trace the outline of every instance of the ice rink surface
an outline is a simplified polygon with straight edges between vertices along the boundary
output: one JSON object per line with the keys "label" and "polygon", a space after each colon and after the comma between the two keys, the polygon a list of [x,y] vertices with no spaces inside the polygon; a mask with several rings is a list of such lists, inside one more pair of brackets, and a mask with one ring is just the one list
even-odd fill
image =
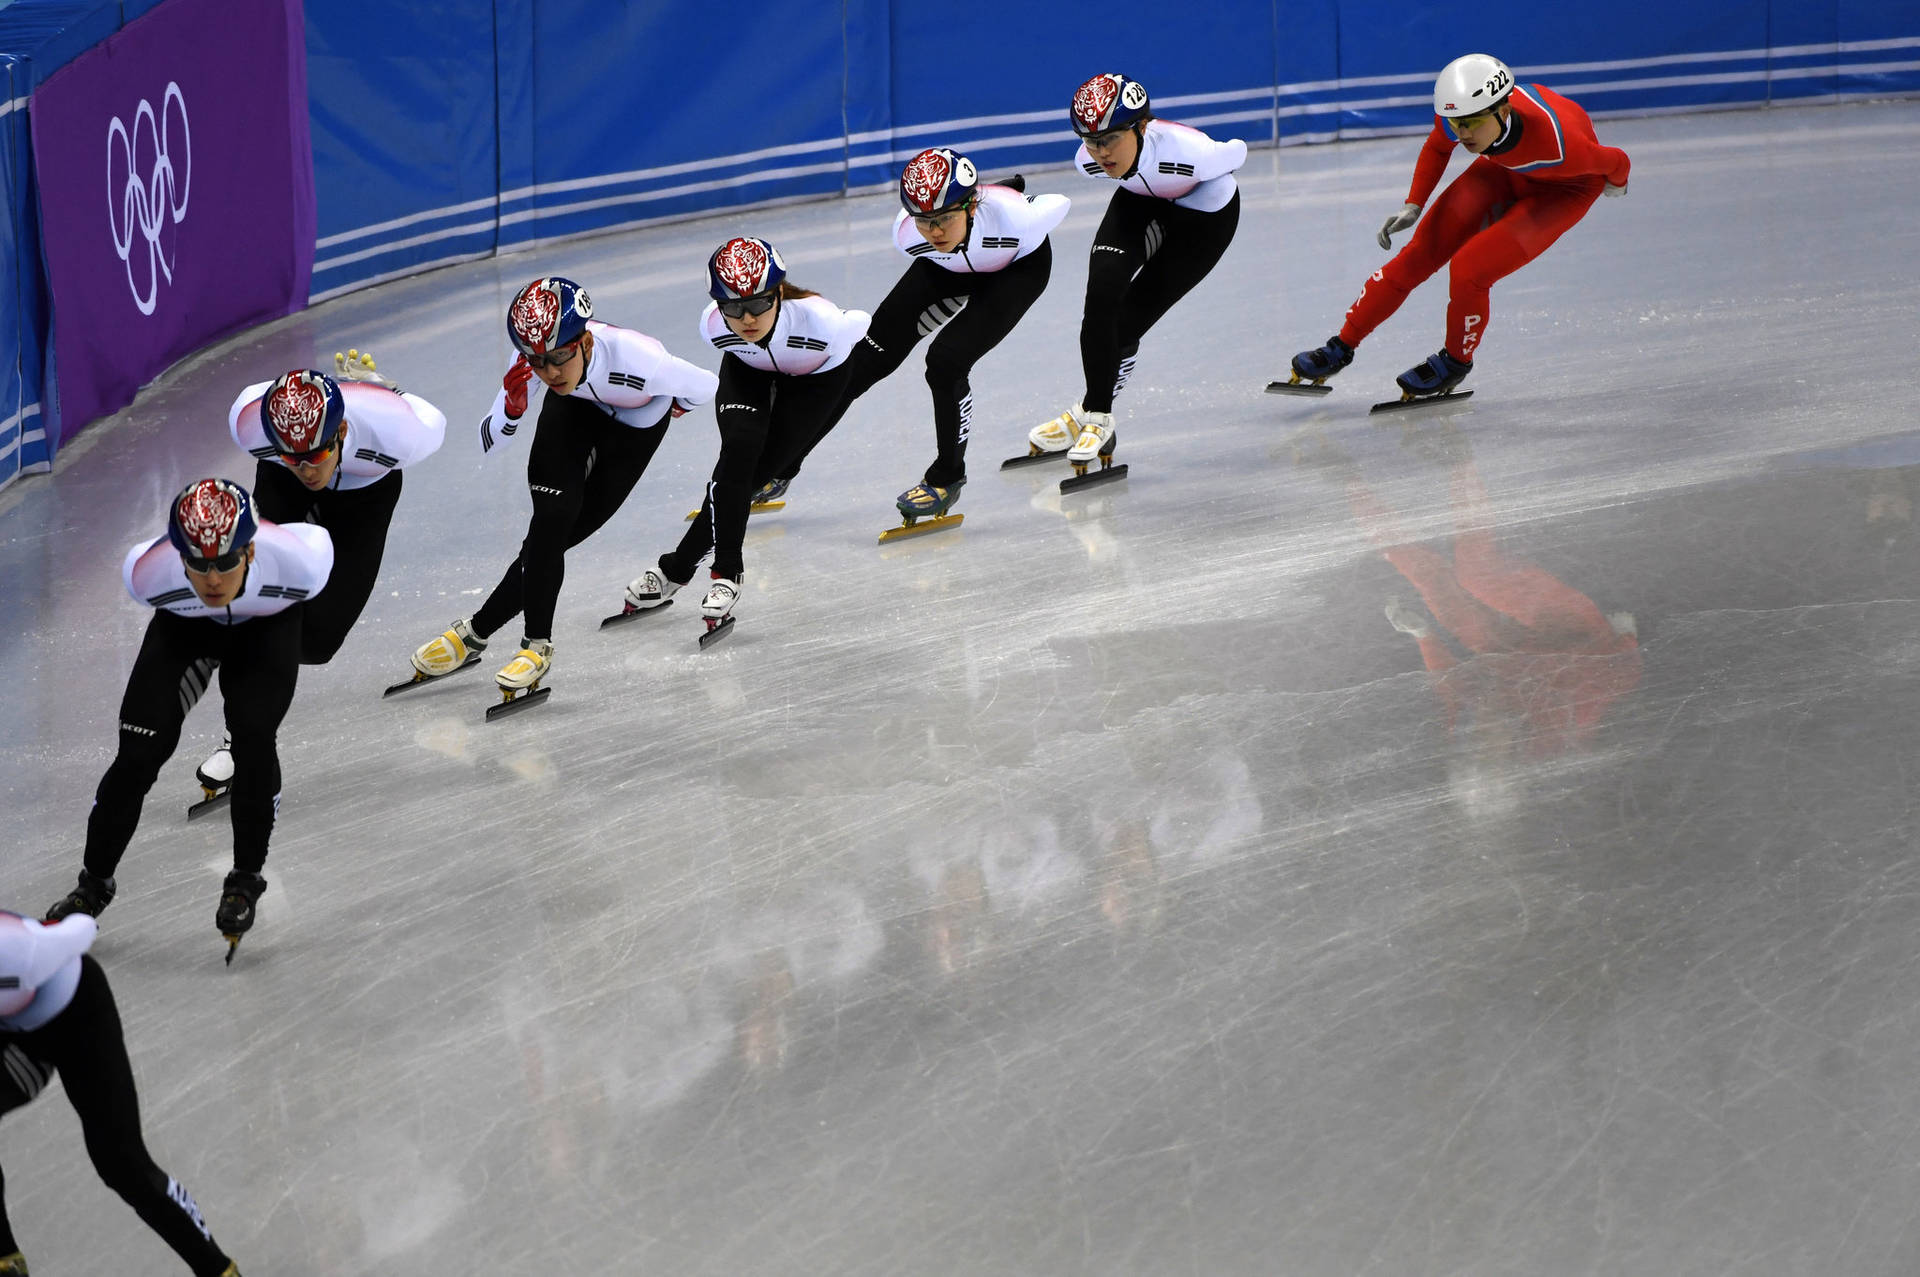
{"label": "ice rink surface", "polygon": [[[919,356],[860,403],[805,468],[784,511],[753,520],[737,632],[701,653],[696,600],[602,634],[626,581],[677,540],[718,450],[710,409],[681,420],[616,520],[569,556],[547,706],[487,725],[494,667],[383,703],[414,647],[478,605],[525,530],[525,448],[483,464],[473,434],[505,363],[504,306],[520,283],[550,271],[582,281],[600,314],[716,368],[696,334],[704,255],[731,233],[771,238],[801,284],[870,310],[901,271],[885,194],[677,224],[447,269],[336,300],[193,358],[0,500],[0,591],[13,685],[0,707],[10,839],[0,903],[36,915],[73,883],[90,795],[114,748],[117,702],[149,614],[124,595],[118,563],[189,478],[253,473],[224,430],[238,388],[355,344],[452,419],[447,448],[407,475],[379,589],[335,662],[306,671],[280,740],[286,787],[259,924],[229,970],[211,918],[231,847],[225,818],[186,824],[194,766],[219,740],[218,698],[203,701],[149,801],[96,950],[118,993],[154,1156],[187,1184],[248,1277],[481,1274],[1913,1274],[1920,1260],[1920,861],[1915,861],[1920,427],[1913,409],[1920,285],[1920,103],[1600,122],[1635,176],[1540,260],[1501,284],[1465,408],[1369,419],[1365,408],[1441,342],[1445,276],[1420,289],[1319,403],[1261,393],[1294,351],[1323,341],[1382,254],[1373,234],[1404,197],[1418,138],[1254,153],[1238,239],[1216,272],[1150,335],[1118,410],[1124,482],[1061,498],[1063,468],[996,469],[1080,392],[1077,332],[1087,249],[1110,189],[1057,169],[1029,185],[1071,195],[1049,293],[979,369],[962,529],[877,547],[933,450]],[[184,1272],[93,1175],[57,1093],[0,1127],[10,1212],[36,1275]]]}

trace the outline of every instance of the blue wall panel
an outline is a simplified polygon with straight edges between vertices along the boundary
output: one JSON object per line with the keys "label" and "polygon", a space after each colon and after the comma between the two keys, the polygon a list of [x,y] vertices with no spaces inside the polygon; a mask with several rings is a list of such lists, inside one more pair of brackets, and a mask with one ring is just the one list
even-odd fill
{"label": "blue wall panel", "polygon": [[[1434,71],[1463,47],[1464,11],[1408,0],[1231,0],[1181,5],[1173,23],[1163,0],[979,0],[959,6],[873,0],[782,7],[771,21],[672,0],[306,0],[310,103],[319,213],[315,298],[453,261],[663,218],[879,186],[925,145],[953,145],[972,154],[989,176],[1068,161],[1074,144],[1064,114],[1076,84],[1101,70],[1121,70],[1148,84],[1157,113],[1259,146],[1425,130]],[[1504,9],[1487,50],[1601,115],[1920,94],[1920,0],[1703,0],[1691,5],[1625,0],[1615,5]],[[5,481],[10,416],[39,408],[46,318],[30,173],[22,155],[0,177],[11,214],[0,283],[14,299],[12,331],[0,323],[0,484]],[[19,0],[0,7],[0,53],[14,101],[72,57],[164,0]],[[0,141],[22,120],[0,118]]]}

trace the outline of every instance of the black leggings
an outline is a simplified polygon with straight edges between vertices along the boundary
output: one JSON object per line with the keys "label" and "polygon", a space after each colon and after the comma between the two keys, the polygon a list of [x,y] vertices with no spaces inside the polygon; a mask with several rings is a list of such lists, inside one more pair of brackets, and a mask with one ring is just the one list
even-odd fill
{"label": "black leggings", "polygon": [[670,580],[685,584],[710,550],[715,574],[738,582],[743,572],[742,544],[753,494],[825,435],[821,424],[837,418],[851,372],[850,360],[829,371],[808,375],[788,375],[755,369],[729,352],[721,361],[716,414],[721,440],[720,454],[699,513],[690,525],[676,550],[660,557],[660,569]]}
{"label": "black leggings", "polygon": [[[86,1151],[102,1181],[117,1194],[187,1263],[196,1277],[219,1277],[231,1262],[211,1236],[188,1190],[155,1165],[142,1140],[137,1095],[114,999],[103,971],[90,955],[82,955],[80,979],[72,1002],[49,1023],[29,1032],[0,1034],[0,1115],[32,1102],[57,1070],[69,1101],[80,1118]],[[0,1256],[19,1250],[0,1198]],[[0,1195],[4,1193],[4,1175],[0,1173]]]}
{"label": "black leggings", "polygon": [[1213,213],[1200,212],[1123,189],[1116,191],[1093,241],[1080,341],[1086,385],[1082,406],[1089,412],[1111,412],[1114,396],[1125,383],[1143,335],[1179,300],[1209,273],[1232,241],[1239,220],[1240,198],[1237,190],[1227,205]]}
{"label": "black leggings", "polygon": [[852,368],[844,400],[819,433],[781,477],[791,478],[799,472],[800,462],[860,396],[899,367],[920,340],[939,329],[927,353],[926,379],[932,394],[938,456],[923,474],[926,485],[946,487],[965,480],[965,452],[971,413],[970,372],[977,361],[1004,340],[1045,289],[1051,272],[1051,242],[1044,240],[1038,248],[999,271],[987,273],[954,273],[922,259],[914,262],[875,311],[866,336],[847,361]]}
{"label": "black leggings", "polygon": [[619,509],[646,468],[665,435],[669,407],[663,402],[660,422],[646,429],[629,426],[586,398],[548,394],[541,406],[527,471],[534,510],[520,552],[470,623],[477,636],[486,638],[524,610],[523,636],[529,640],[551,640],[554,614],[564,575],[564,552],[592,535]]}
{"label": "black leggings", "polygon": [[371,484],[358,489],[311,491],[279,460],[262,459],[257,466],[253,494],[259,516],[275,523],[311,522],[326,529],[333,540],[334,563],[324,589],[302,605],[301,664],[325,665],[337,652],[371,596],[382,561],[388,529],[401,492],[403,476],[398,470]]}
{"label": "black leggings", "polygon": [[235,767],[230,791],[235,869],[258,874],[265,862],[282,784],[275,737],[293,697],[298,674],[301,633],[300,609],[296,608],[230,625],[157,610],[150,622],[119,708],[119,743],[116,757],[99,783],[88,821],[84,865],[91,874],[112,876],[134,833],[145,797],[177,745],[184,718],[209,685],[216,667]]}

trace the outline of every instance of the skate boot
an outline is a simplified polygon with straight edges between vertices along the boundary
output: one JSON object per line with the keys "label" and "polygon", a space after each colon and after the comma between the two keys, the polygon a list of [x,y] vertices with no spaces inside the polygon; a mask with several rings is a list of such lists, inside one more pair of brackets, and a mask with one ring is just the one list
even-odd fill
{"label": "skate boot", "polygon": [[1425,361],[1401,374],[1396,380],[1403,392],[1403,400],[1437,397],[1451,392],[1472,370],[1472,362],[1457,360],[1443,348]]}
{"label": "skate boot", "polygon": [[790,479],[776,478],[770,480],[754,493],[751,500],[751,507],[757,507],[776,502],[782,502],[791,482]]}
{"label": "skate boot", "polygon": [[28,1270],[25,1259],[21,1253],[17,1251],[0,1257],[0,1277],[28,1277]]}
{"label": "skate boot", "polygon": [[491,721],[498,717],[540,704],[551,694],[551,688],[541,688],[540,683],[550,671],[553,658],[553,644],[549,639],[531,640],[523,636],[515,656],[496,675],[496,683],[502,694],[501,702],[489,708],[486,713],[487,720]]}
{"label": "skate boot", "polygon": [[512,659],[496,676],[497,685],[511,698],[513,693],[536,688],[551,668],[553,645],[550,640],[528,640],[523,637],[520,648]]}
{"label": "skate boot", "polygon": [[412,662],[419,675],[425,678],[443,677],[477,661],[488,644],[471,629],[471,616],[456,621],[439,636],[420,646],[412,656]]}
{"label": "skate boot", "polygon": [[225,961],[230,965],[240,940],[254,926],[256,905],[267,884],[262,875],[235,870],[226,875],[216,915],[216,927],[230,944]]}
{"label": "skate boot", "polygon": [[964,515],[949,513],[966,482],[964,478],[945,486],[922,483],[901,494],[895,502],[903,518],[902,526],[880,534],[881,543],[905,536],[919,534],[959,525],[964,520]]}
{"label": "skate boot", "polygon": [[115,878],[96,876],[83,868],[79,872],[77,885],[69,894],[49,908],[45,916],[45,922],[56,922],[75,913],[83,913],[97,918],[117,894]]}
{"label": "skate boot", "polygon": [[1062,453],[1070,449],[1082,431],[1088,415],[1080,402],[1076,402],[1072,407],[1058,416],[1032,429],[1029,434],[1030,456]]}
{"label": "skate boot", "polygon": [[335,351],[336,379],[376,385],[398,391],[392,382],[378,372],[371,352],[363,352],[357,349],[350,349],[344,354]]}
{"label": "skate boot", "polygon": [[701,604],[701,610],[707,629],[700,639],[700,647],[705,647],[725,634],[733,624],[732,610],[742,593],[742,581],[726,578],[716,571],[711,574],[711,585]]}
{"label": "skate boot", "polygon": [[1290,384],[1298,384],[1305,381],[1315,385],[1320,385],[1350,364],[1354,357],[1354,349],[1336,335],[1329,338],[1326,344],[1319,348],[1299,353],[1292,358]]}
{"label": "skate boot", "polygon": [[672,581],[656,568],[650,568],[627,585],[624,605],[628,611],[641,611],[664,606],[684,583]]}
{"label": "skate boot", "polygon": [[223,733],[222,745],[197,768],[196,776],[204,791],[206,799],[212,799],[230,786],[234,770],[231,752],[231,732]]}

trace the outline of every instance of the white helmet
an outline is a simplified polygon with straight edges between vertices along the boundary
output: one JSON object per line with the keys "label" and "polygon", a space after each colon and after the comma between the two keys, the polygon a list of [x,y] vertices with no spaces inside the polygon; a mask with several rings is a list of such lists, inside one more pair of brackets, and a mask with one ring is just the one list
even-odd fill
{"label": "white helmet", "polygon": [[1475,53],[1455,59],[1440,72],[1434,87],[1434,110],[1437,115],[1450,118],[1474,114],[1487,110],[1508,98],[1514,86],[1514,79],[1507,65],[1490,55]]}

